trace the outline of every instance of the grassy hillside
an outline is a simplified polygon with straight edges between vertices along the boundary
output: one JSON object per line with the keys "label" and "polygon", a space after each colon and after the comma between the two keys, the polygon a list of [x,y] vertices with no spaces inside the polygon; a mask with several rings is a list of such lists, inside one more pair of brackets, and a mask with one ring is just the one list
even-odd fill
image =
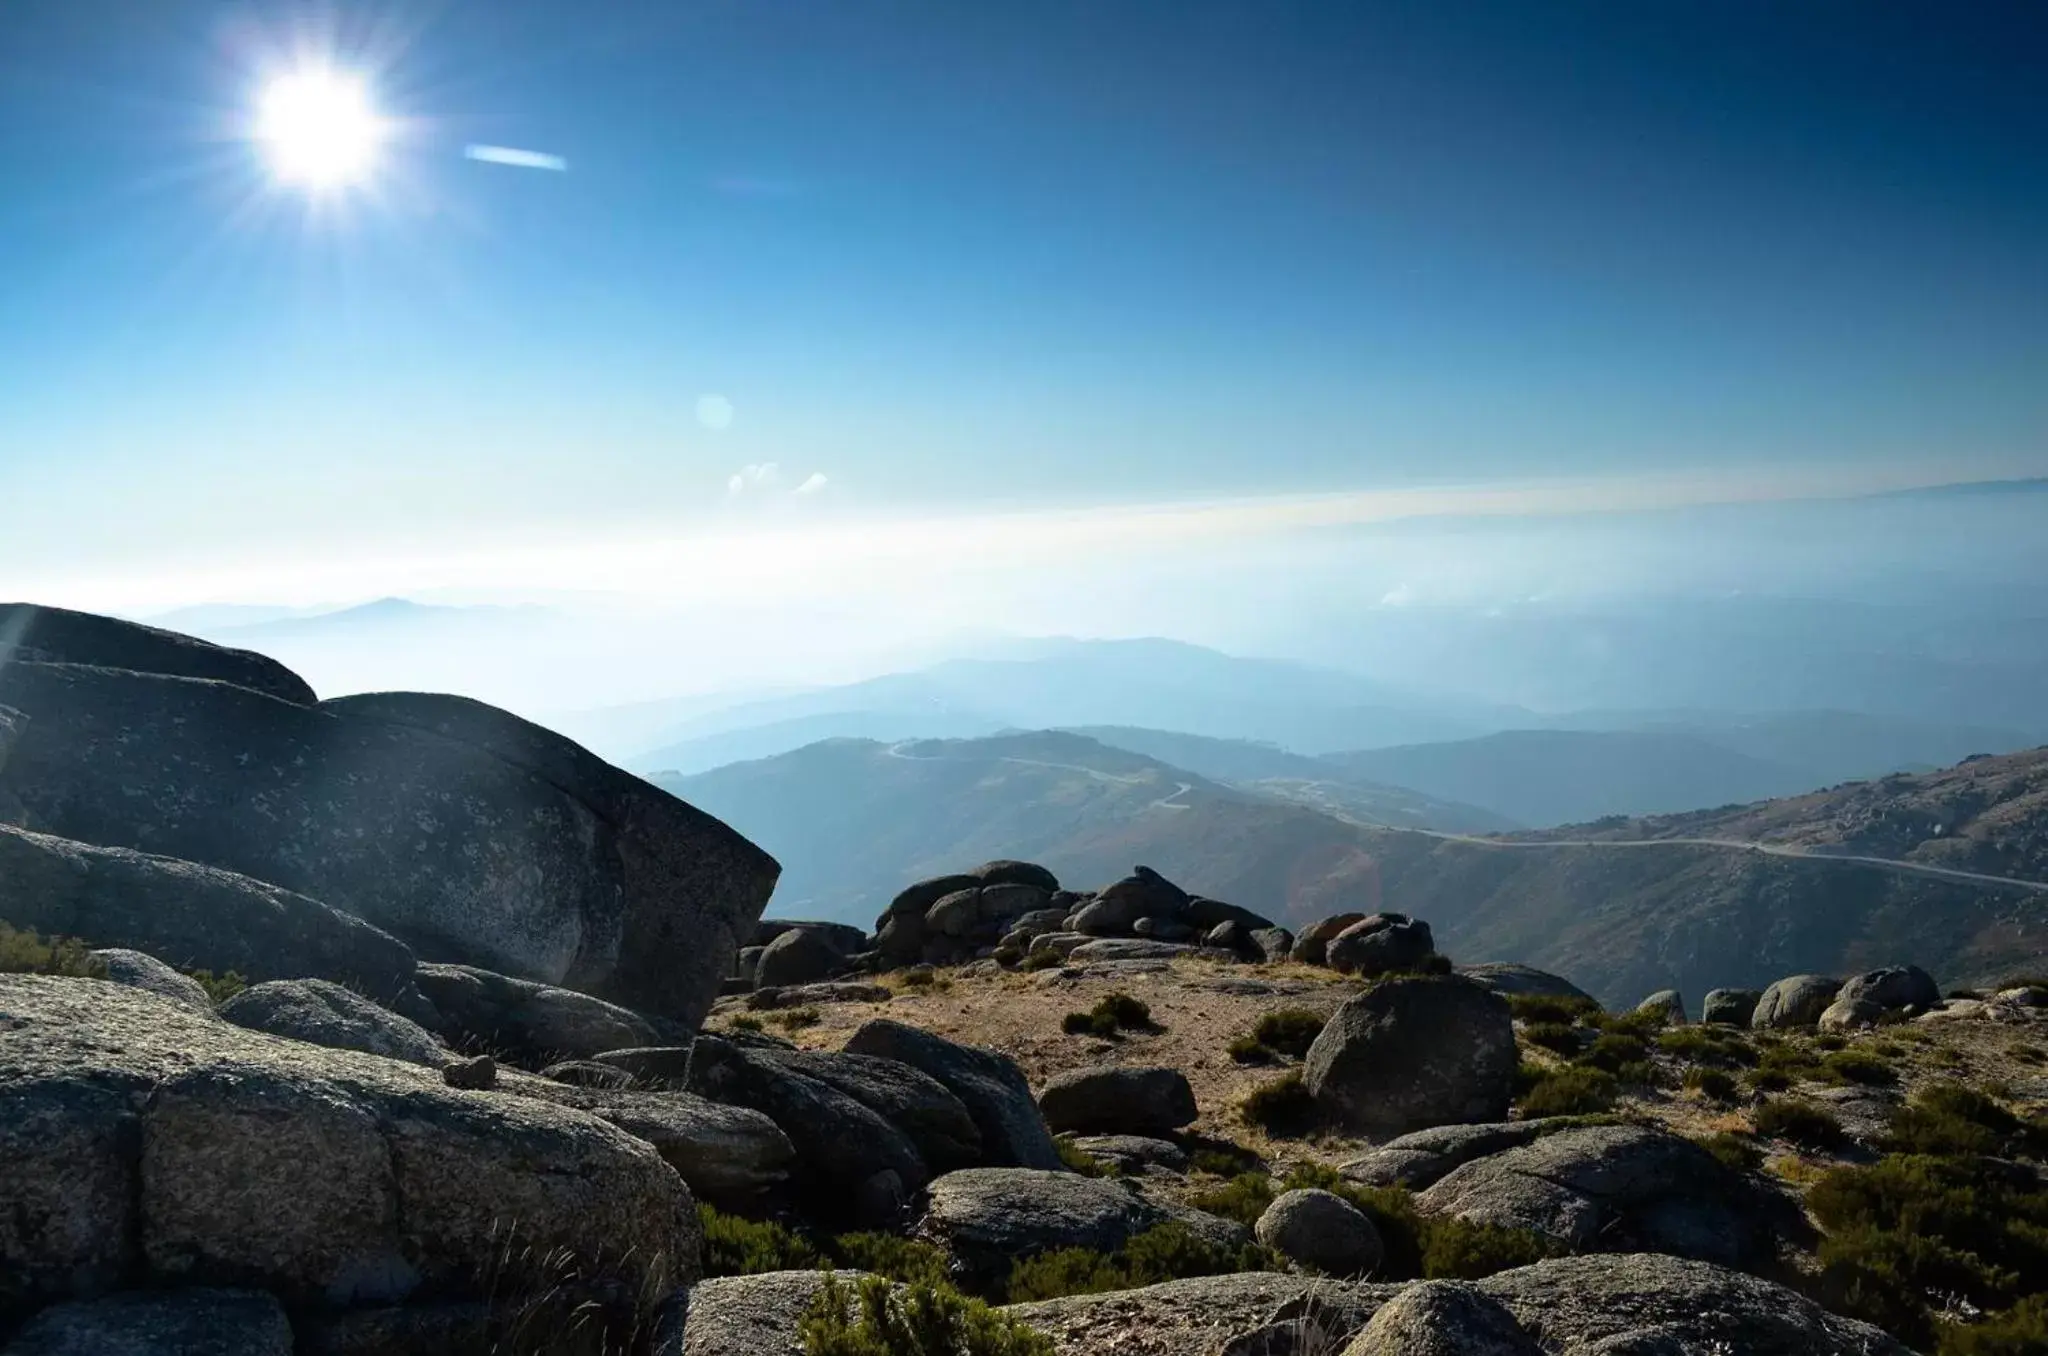
{"label": "grassy hillside", "polygon": [[1323,759],[1351,777],[1408,787],[1438,798],[1468,803],[1527,825],[1551,825],[1617,814],[1650,814],[1727,804],[1796,793],[1815,785],[1800,768],[1752,757],[1691,734],[1648,731],[1515,730],[1465,740],[1330,754]]}
{"label": "grassy hillside", "polygon": [[1501,846],[1363,825],[1206,778],[1075,734],[1044,732],[965,741],[836,741],[663,784],[755,838],[786,867],[771,908],[776,914],[833,917],[867,926],[902,884],[997,856],[1038,859],[1075,886],[1099,886],[1144,861],[1192,889],[1263,911],[1294,926],[1344,909],[1395,908],[1430,919],[1444,948],[1464,961],[1519,960],[1563,973],[1610,1003],[1632,1002],[1658,987],[1679,986],[1694,1004],[1707,986],[1764,983],[1800,970],[1842,973],[1910,960],[1954,984],[2048,963],[2048,939],[2030,924],[2045,902],[2004,888],[1945,881],[1846,862],[1695,845]]}
{"label": "grassy hillside", "polygon": [[1759,804],[1567,828],[1527,836],[1610,839],[1723,838],[1909,860],[1939,866],[2048,882],[2048,747],[2019,753],[1971,759],[1953,767],[1923,774],[1889,776]]}
{"label": "grassy hillside", "polygon": [[1370,902],[1371,863],[1356,826],[1315,811],[1233,788],[1079,735],[1041,732],[961,741],[918,741],[895,745],[840,739],[690,777],[658,779],[661,785],[728,822],[778,857],[785,869],[771,908],[867,924],[906,882],[997,856],[1038,860],[1082,888],[1105,884],[1141,861],[1158,867],[1189,888],[1279,916],[1310,917]]}
{"label": "grassy hillside", "polygon": [[1496,847],[1394,832],[1363,830],[1378,867],[1385,905],[1430,919],[1444,948],[1465,960],[1516,960],[1564,973],[1608,1003],[1631,1003],[1657,989],[1677,986],[1694,1005],[1709,986],[1761,984],[1800,971],[1843,974],[1890,964],[1919,963],[1947,984],[1971,983],[2039,965],[2048,954],[2037,920],[2048,901],[2037,896],[1827,859],[1786,858],[1745,849],[1673,844],[1650,847]]}

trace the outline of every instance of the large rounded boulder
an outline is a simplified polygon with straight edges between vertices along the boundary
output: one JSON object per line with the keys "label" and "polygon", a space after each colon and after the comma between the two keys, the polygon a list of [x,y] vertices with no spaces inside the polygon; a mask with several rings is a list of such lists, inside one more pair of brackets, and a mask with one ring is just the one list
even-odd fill
{"label": "large rounded boulder", "polygon": [[1168,1134],[1196,1120],[1197,1112],[1195,1097],[1186,1076],[1178,1068],[1106,1066],[1073,1070],[1054,1076],[1041,1092],[1037,1103],[1048,1127],[1056,1132],[1144,1135]]}
{"label": "large rounded boulder", "polygon": [[1260,1216],[1255,1230],[1258,1241],[1290,1261],[1329,1275],[1347,1277],[1369,1274],[1383,1262],[1384,1245],[1373,1221],[1344,1198],[1324,1189],[1305,1188],[1282,1192]]}
{"label": "large rounded boulder", "polygon": [[1374,914],[1344,929],[1328,942],[1325,962],[1338,972],[1370,977],[1397,972],[1419,970],[1436,949],[1428,923],[1399,914]]}
{"label": "large rounded boulder", "polygon": [[1395,1136],[1440,1124],[1503,1121],[1511,1103],[1518,1058],[1509,1003],[1480,985],[1454,976],[1387,980],[1340,1006],[1310,1047],[1303,1070],[1304,1084],[1321,1112],[1351,1132],[1375,1138]]}
{"label": "large rounded boulder", "polygon": [[272,981],[249,987],[218,1006],[218,1016],[236,1025],[331,1048],[350,1049],[438,1069],[451,1062],[451,1056],[428,1031],[408,1019],[379,1006],[339,984],[317,979]]}
{"label": "large rounded boulder", "polygon": [[1841,983],[1835,978],[1805,973],[1775,981],[1764,990],[1753,1011],[1751,1025],[1757,1029],[1775,1029],[1814,1026],[1836,997]]}
{"label": "large rounded boulder", "polygon": [[305,895],[398,935],[427,956],[588,991],[695,1025],[707,1009],[739,943],[747,939],[780,871],[773,859],[727,826],[551,732],[495,708],[459,697],[412,693],[363,694],[310,705],[216,676],[173,672],[142,627],[114,667],[99,661],[125,624],[105,622],[100,644],[58,650],[65,661],[0,664],[0,703],[28,716],[0,776],[31,829],[68,838],[204,863]]}

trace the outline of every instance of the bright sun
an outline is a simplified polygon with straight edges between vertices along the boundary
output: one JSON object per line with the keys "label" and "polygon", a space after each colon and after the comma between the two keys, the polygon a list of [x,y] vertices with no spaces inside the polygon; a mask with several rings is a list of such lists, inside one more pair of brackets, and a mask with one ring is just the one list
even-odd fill
{"label": "bright sun", "polygon": [[315,69],[279,76],[264,88],[261,96],[256,131],[273,174],[281,181],[313,189],[337,188],[362,182],[371,174],[388,128],[375,111],[363,80],[332,71]]}

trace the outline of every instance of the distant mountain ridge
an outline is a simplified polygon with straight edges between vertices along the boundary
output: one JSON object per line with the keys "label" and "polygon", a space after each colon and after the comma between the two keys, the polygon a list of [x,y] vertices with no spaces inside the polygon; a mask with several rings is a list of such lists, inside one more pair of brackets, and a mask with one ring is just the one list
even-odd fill
{"label": "distant mountain ridge", "polygon": [[[1677,986],[1694,999],[1706,985],[1762,983],[1791,972],[1847,973],[1913,958],[1950,983],[1987,979],[2048,959],[2048,936],[2030,925],[2048,899],[2012,888],[1829,859],[1688,843],[1545,844],[1537,833],[1495,839],[1368,825],[1246,785],[1232,785],[1075,732],[1043,731],[955,741],[828,741],[776,757],[659,782],[757,841],[785,865],[773,909],[867,925],[903,884],[992,857],[1030,857],[1079,887],[1099,886],[1144,861],[1191,889],[1253,908],[1295,926],[1332,913],[1388,907],[1428,918],[1446,949],[1469,961],[1516,960],[1565,974],[1609,1003],[1631,1003],[1654,989]],[[2047,757],[1985,761],[2020,790],[1998,821],[2007,839],[2048,840],[2048,798],[2030,778]],[[1296,770],[1285,752],[1234,747],[1206,751],[1240,772]],[[1596,827],[1620,840],[1670,823],[1651,819]],[[1797,798],[1749,808],[1752,816],[1800,805]],[[1150,732],[1154,748],[1186,737]]]}

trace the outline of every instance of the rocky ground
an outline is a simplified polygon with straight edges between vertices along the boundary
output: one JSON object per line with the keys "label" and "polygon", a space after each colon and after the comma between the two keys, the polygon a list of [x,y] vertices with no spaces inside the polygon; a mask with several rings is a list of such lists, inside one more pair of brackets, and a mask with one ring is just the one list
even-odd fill
{"label": "rocky ground", "polygon": [[1517,965],[1453,966],[1422,919],[1346,913],[1293,932],[1143,868],[1098,890],[1066,890],[1040,865],[1004,860],[905,887],[869,932],[839,924],[756,920],[776,865],[734,833],[540,729],[452,697],[320,700],[268,660],[82,614],[0,608],[0,993],[0,1356],[372,1356],[1085,1356],[1387,1356],[1407,1352],[2017,1356],[2048,1343],[2048,984],[2023,978],[1959,995],[1908,965],[1602,1009],[1566,979]]}

